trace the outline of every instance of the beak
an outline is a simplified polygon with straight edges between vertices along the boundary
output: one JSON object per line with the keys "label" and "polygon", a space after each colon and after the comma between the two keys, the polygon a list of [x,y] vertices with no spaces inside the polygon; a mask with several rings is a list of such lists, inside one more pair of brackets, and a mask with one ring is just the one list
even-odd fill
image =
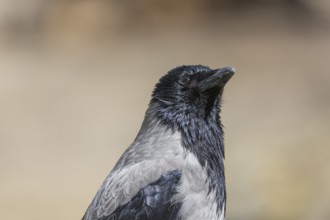
{"label": "beak", "polygon": [[201,92],[203,92],[209,89],[216,87],[224,87],[225,85],[234,74],[235,72],[235,68],[231,67],[225,67],[223,68],[212,70],[208,72],[201,73],[200,79],[201,79],[199,84],[198,87],[199,87]]}

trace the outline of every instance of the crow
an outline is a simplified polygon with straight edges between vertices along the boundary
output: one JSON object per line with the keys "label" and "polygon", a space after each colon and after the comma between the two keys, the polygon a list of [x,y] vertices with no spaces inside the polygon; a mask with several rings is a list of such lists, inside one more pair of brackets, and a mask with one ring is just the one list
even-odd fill
{"label": "crow", "polygon": [[155,87],[140,130],[134,141],[125,151],[99,189],[84,215],[83,220],[225,220],[226,194],[224,164],[224,147],[223,128],[219,118],[221,99],[225,85],[235,72],[234,68],[228,67],[217,69],[211,69],[207,66],[197,65],[188,65],[174,68],[161,78]]}

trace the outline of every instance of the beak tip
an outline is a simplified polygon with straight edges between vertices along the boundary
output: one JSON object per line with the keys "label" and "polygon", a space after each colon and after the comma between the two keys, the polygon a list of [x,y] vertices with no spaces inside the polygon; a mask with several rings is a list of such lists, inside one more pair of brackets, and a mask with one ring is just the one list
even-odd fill
{"label": "beak tip", "polygon": [[235,67],[225,67],[223,68],[217,69],[224,73],[232,74],[232,75],[236,73],[236,71]]}
{"label": "beak tip", "polygon": [[218,70],[221,76],[221,79],[223,80],[221,80],[224,86],[228,81],[229,81],[234,74],[235,74],[236,70],[234,67],[223,67],[225,68],[221,68]]}
{"label": "beak tip", "polygon": [[234,73],[232,74],[236,73],[236,71],[235,67],[229,67],[230,72]]}

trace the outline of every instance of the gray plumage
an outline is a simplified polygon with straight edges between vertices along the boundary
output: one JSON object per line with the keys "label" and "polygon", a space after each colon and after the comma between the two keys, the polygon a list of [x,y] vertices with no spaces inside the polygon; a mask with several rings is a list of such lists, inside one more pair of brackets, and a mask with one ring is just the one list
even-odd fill
{"label": "gray plumage", "polygon": [[84,215],[83,220],[90,220],[159,219],[194,220],[198,219],[219,220],[224,220],[226,201],[224,169],[223,161],[224,155],[223,133],[219,115],[221,98],[224,86],[234,73],[233,68],[225,68],[214,70],[204,66],[198,65],[196,66],[182,66],[174,69],[161,78],[154,91],[141,128],[134,142],[129,146],[105,180]]}

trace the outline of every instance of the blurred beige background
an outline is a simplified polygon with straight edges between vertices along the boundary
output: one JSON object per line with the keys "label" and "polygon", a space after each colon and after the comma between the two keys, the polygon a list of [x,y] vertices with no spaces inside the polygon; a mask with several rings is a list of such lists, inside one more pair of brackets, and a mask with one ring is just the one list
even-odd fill
{"label": "blurred beige background", "polygon": [[134,139],[142,121],[154,85],[160,77],[173,67],[184,64],[203,64],[211,67],[234,66],[238,72],[226,87],[222,116],[226,134],[226,170],[228,189],[227,220],[326,220],[330,219],[330,78],[329,67],[330,45],[330,3],[325,0],[227,0],[157,1],[51,0],[0,0],[0,215],[2,220],[37,220],[80,219],[101,183],[123,151]]}

